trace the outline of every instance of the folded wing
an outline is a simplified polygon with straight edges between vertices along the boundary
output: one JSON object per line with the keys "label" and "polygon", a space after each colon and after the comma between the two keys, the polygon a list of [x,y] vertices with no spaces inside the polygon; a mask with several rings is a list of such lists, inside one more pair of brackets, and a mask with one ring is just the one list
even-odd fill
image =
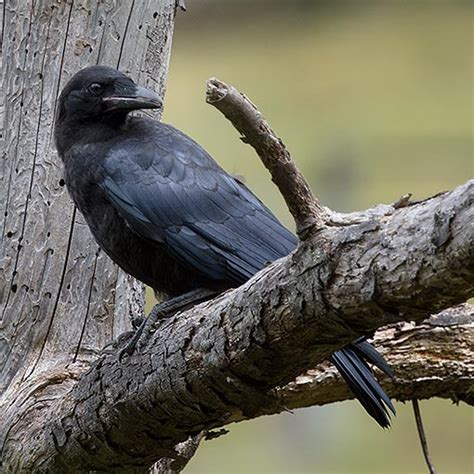
{"label": "folded wing", "polygon": [[196,142],[172,127],[160,123],[161,130],[153,135],[151,141],[129,140],[112,149],[104,164],[104,176],[102,187],[113,204],[132,230],[144,238],[165,244],[180,262],[200,272],[208,278],[226,281],[233,285],[243,283],[268,263],[288,254],[296,247],[297,238],[283,226],[265,205],[244,185],[224,171]]}

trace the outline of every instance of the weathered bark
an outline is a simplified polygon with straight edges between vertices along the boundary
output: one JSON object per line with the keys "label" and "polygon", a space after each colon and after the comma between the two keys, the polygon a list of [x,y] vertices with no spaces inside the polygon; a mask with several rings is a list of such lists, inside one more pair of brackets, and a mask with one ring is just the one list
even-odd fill
{"label": "weathered bark", "polygon": [[[284,409],[282,401],[272,389],[285,384],[326,358],[328,354],[358,336],[387,323],[399,321],[421,321],[434,312],[461,302],[474,294],[474,244],[472,233],[474,181],[452,191],[412,206],[399,209],[390,206],[357,216],[357,224],[325,227],[293,254],[271,265],[243,286],[166,321],[143,344],[134,356],[121,365],[114,350],[103,354],[77,382],[73,373],[45,374],[34,383],[24,384],[7,401],[14,413],[22,412],[23,418],[13,425],[4,446],[4,452],[11,465],[60,470],[69,467],[95,469],[116,467],[137,468],[149,466],[159,457],[173,457],[173,447],[192,434],[227,423]],[[21,451],[16,441],[19,432],[31,439],[29,455]],[[63,391],[63,399],[52,399],[52,393]],[[449,216],[449,227],[442,217]]]}
{"label": "weathered bark", "polygon": [[[375,333],[373,342],[394,370],[396,376],[393,380],[377,370],[378,377],[390,398],[402,401],[437,397],[450,399],[455,403],[462,401],[474,406],[474,305],[465,304],[443,311],[419,324],[403,322],[385,327]],[[325,362],[307,371],[285,386],[276,389],[276,393],[286,410],[332,403],[353,398],[348,386],[332,364]],[[212,438],[226,432],[224,429],[216,432],[202,433],[177,446],[178,455],[176,460],[164,459],[153,472],[170,474],[180,471],[191,458],[203,437]]]}
{"label": "weathered bark", "polygon": [[[35,386],[35,381],[54,382],[57,388],[51,396],[60,397],[66,385],[60,385],[64,373],[76,376],[86,364],[96,358],[99,350],[130,327],[130,317],[140,313],[143,301],[143,287],[119,270],[98,248],[82,218],[75,210],[64,186],[61,167],[54,148],[52,126],[58,93],[71,75],[83,67],[97,63],[119,67],[140,82],[145,83],[163,93],[168,66],[175,11],[174,0],[155,2],[144,0],[109,1],[5,0],[2,6],[2,82],[3,86],[1,119],[7,125],[2,134],[2,159],[0,165],[0,276],[0,391],[4,401],[13,396],[22,384]],[[0,438],[3,442],[22,413],[6,410],[4,403],[0,409]],[[15,463],[9,469],[16,470]]]}
{"label": "weathered bark", "polygon": [[[121,363],[113,346],[98,354],[99,348],[126,328],[129,316],[138,311],[126,291],[133,284],[97,252],[86,227],[70,207],[51,148],[51,123],[57,93],[67,76],[93,61],[117,65],[137,76],[139,70],[146,71],[140,82],[159,76],[158,88],[162,90],[174,13],[174,2],[158,3],[156,17],[151,2],[137,1],[111,4],[90,5],[41,2],[16,6],[18,32],[11,20],[13,4],[7,3],[5,24],[12,25],[4,37],[6,109],[6,153],[2,165],[1,205],[5,208],[0,269],[7,277],[0,288],[3,313],[0,353],[4,363],[0,414],[3,467],[6,471],[144,470],[160,458],[162,471],[173,467],[165,458],[176,458],[176,446],[192,435],[234,421],[283,410],[287,406],[303,404],[294,385],[279,389],[356,337],[398,320],[420,322],[431,314],[464,301],[474,295],[473,182],[423,202],[401,208],[399,203],[344,216],[321,209],[301,180],[302,199],[290,202],[305,240],[295,253],[269,266],[243,286],[162,323],[156,332],[148,334],[134,356]],[[460,344],[462,358],[454,396],[435,379],[429,384],[405,382],[405,371],[388,388],[395,397],[451,396],[472,403],[472,354]],[[472,326],[470,321],[445,330],[451,344],[459,337],[472,341]],[[407,332],[391,328],[384,337],[394,352],[404,349]],[[435,369],[440,350],[425,355],[434,364],[420,364],[420,379],[430,376],[421,371]],[[183,465],[197,443],[180,444],[182,456],[176,464]],[[440,337],[438,330],[423,326],[412,333]],[[345,396],[331,375],[333,399]],[[444,353],[441,372],[452,364]],[[281,175],[289,194],[293,183]],[[416,336],[408,346],[415,352]],[[282,160],[290,159],[283,146]]]}
{"label": "weathered bark", "polygon": [[[385,327],[375,333],[373,342],[394,370],[395,379],[391,379],[378,371],[378,377],[387,393],[396,400],[428,399],[434,397],[447,398],[457,402],[463,401],[474,406],[474,305],[464,304],[444,311],[418,324],[411,322],[399,323]],[[291,409],[307,406],[321,405],[346,400],[353,397],[347,385],[332,365],[325,362],[308,371],[277,391],[286,407]]]}

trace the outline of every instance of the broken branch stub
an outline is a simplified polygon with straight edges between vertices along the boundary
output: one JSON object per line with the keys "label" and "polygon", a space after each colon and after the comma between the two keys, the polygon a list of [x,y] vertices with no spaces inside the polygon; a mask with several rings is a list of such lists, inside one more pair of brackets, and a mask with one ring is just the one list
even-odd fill
{"label": "broken branch stub", "polygon": [[207,82],[206,102],[218,109],[234,126],[242,135],[241,139],[253,147],[270,173],[273,181],[280,190],[295,221],[297,234],[300,240],[306,240],[324,225],[328,217],[326,212],[312,192],[306,180],[293,161],[289,152],[282,141],[271,128],[253,103],[243,94],[234,88],[215,78],[211,78]]}

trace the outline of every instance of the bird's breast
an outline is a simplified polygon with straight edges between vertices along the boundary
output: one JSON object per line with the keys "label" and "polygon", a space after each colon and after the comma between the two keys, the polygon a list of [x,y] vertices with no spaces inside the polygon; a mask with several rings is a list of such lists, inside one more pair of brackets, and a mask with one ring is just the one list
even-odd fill
{"label": "bird's breast", "polygon": [[99,168],[90,163],[88,167],[85,161],[86,166],[80,165],[75,168],[66,167],[66,183],[70,194],[78,209],[84,217],[95,239],[103,251],[126,272],[159,292],[171,295],[178,295],[199,287],[213,286],[212,282],[208,282],[190,268],[186,268],[176,260],[163,243],[155,242],[142,238],[131,229],[125,220],[117,211],[100,186],[101,178]]}

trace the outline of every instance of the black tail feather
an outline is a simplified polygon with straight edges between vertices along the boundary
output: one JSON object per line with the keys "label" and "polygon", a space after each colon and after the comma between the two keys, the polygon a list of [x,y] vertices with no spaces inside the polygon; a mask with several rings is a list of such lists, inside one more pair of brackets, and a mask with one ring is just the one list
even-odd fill
{"label": "black tail feather", "polygon": [[390,426],[390,416],[389,409],[395,416],[396,412],[395,409],[389,398],[377,381],[367,363],[372,363],[389,376],[393,376],[393,372],[382,357],[373,346],[364,339],[360,339],[334,353],[330,358],[331,361],[336,367],[356,397],[367,411],[377,422],[381,427],[386,428]]}
{"label": "black tail feather", "polygon": [[364,338],[360,338],[352,343],[351,346],[361,357],[361,358],[374,365],[384,372],[387,375],[392,378],[395,376],[391,368],[385,360],[373,346]]}

